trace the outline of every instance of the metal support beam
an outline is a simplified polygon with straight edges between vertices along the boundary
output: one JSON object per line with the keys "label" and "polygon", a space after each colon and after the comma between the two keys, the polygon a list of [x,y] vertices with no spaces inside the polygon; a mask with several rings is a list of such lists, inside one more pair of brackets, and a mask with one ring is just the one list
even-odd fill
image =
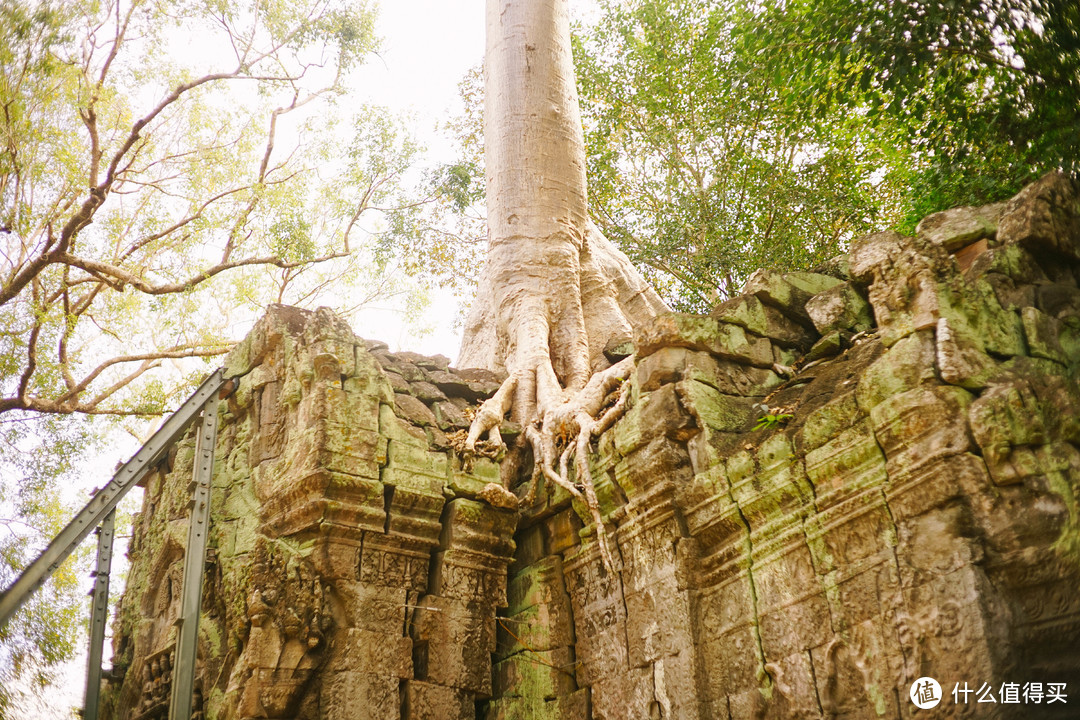
{"label": "metal support beam", "polygon": [[210,519],[209,509],[216,440],[218,398],[216,394],[204,404],[197,445],[193,477],[190,488],[193,494],[181,592],[181,609],[177,622],[179,626],[175,660],[173,668],[169,718],[173,720],[190,720],[191,715],[197,654],[198,627],[201,604],[203,574]]}
{"label": "metal support beam", "polygon": [[13,584],[0,595],[0,628],[4,625],[32,593],[38,589],[59,566],[103,520],[116,506],[125,494],[141,480],[148,470],[156,465],[169,449],[184,433],[210,398],[217,398],[217,393],[227,381],[224,377],[224,368],[220,368],[209,376],[188,400],[164,422],[162,426],[136,454],[118,470],[109,483],[95,494],[86,507],[67,525],[38,558],[33,561]]}
{"label": "metal support beam", "polygon": [[114,535],[114,511],[109,511],[98,530],[98,544],[96,565],[94,574],[95,582],[92,598],[88,668],[83,716],[84,720],[97,720],[98,716],[102,668],[103,645],[108,612],[109,585]]}

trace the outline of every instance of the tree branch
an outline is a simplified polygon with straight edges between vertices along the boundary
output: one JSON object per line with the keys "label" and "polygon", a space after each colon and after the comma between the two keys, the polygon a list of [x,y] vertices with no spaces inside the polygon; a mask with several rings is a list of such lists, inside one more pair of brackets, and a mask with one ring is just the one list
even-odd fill
{"label": "tree branch", "polygon": [[183,292],[191,289],[220,273],[235,268],[256,265],[271,265],[281,268],[291,268],[304,265],[320,263],[347,256],[348,252],[338,252],[303,261],[287,261],[277,256],[257,257],[219,263],[194,275],[186,281],[177,283],[152,284],[122,268],[98,261],[64,253],[57,256],[57,261],[76,267],[95,275],[110,278],[116,285],[117,289],[122,289],[122,285],[129,285],[148,295],[162,295]]}

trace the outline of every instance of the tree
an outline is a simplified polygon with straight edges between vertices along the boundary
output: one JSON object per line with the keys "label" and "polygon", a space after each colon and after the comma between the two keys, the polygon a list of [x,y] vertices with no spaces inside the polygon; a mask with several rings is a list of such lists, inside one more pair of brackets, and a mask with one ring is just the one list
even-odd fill
{"label": "tree", "polygon": [[[866,122],[856,114],[835,112],[809,123],[785,103],[785,85],[772,82],[771,70],[742,40],[737,27],[754,19],[744,4],[717,0],[632,1],[600,0],[600,14],[573,29],[574,54],[584,127],[590,218],[628,257],[667,303],[680,310],[702,312],[737,292],[751,272],[762,267],[781,269],[810,268],[835,256],[848,238],[888,224],[895,213],[897,193],[874,173],[890,159],[861,135]],[[453,126],[464,147],[462,168],[483,166],[471,157],[479,142],[481,89],[470,75],[461,85],[468,113]]]}
{"label": "tree", "polygon": [[947,0],[879,2],[848,0],[800,0],[796,2],[764,1],[740,33],[747,46],[769,66],[774,81],[790,87],[785,101],[808,122],[843,107],[865,118],[863,137],[880,147],[896,149],[889,166],[896,185],[908,188],[902,229],[910,230],[918,219],[931,212],[962,204],[979,204],[1009,196],[1030,179],[1052,169],[1076,170],[1080,153],[1080,6],[1070,0]]}
{"label": "tree", "polygon": [[[162,360],[222,354],[228,345],[221,333],[200,333],[190,326],[199,291],[223,272],[252,267],[276,267],[284,273],[349,254],[349,228],[320,238],[300,219],[304,185],[314,172],[309,157],[295,161],[291,149],[277,147],[286,116],[339,91],[345,71],[374,46],[369,9],[313,2],[296,8],[181,5],[166,14],[160,5],[142,1],[28,6],[8,0],[2,5],[4,145],[0,150],[0,218],[6,243],[0,286],[4,367],[0,411],[21,410],[54,413],[156,414],[161,402],[124,406],[121,391]],[[178,28],[205,34],[207,45],[184,66],[162,51]],[[139,317],[155,314],[166,322],[150,333]],[[168,322],[174,313],[186,322]]]}
{"label": "tree", "polygon": [[[0,487],[0,546],[0,587],[9,587],[36,547],[60,531],[70,518],[70,510],[57,491],[58,480],[72,475],[74,461],[93,439],[88,427],[88,419],[50,415],[38,418],[34,425],[44,424],[52,443],[48,446],[28,447],[20,441],[21,423],[0,424],[0,442],[3,446],[5,480]],[[83,547],[57,569],[48,583],[28,601],[14,620],[0,627],[0,717],[10,717],[20,694],[19,687],[42,690],[52,679],[52,668],[74,654],[78,637],[85,636],[87,615],[85,578],[88,572],[89,547]],[[19,451],[11,451],[13,444]]]}
{"label": "tree", "polygon": [[576,30],[575,53],[585,118],[590,195],[594,220],[634,261],[670,303],[682,310],[704,311],[739,291],[750,273],[759,268],[790,269],[811,267],[839,254],[844,240],[878,227],[889,213],[891,196],[872,175],[886,159],[858,135],[863,119],[833,112],[808,122],[784,102],[790,85],[773,79],[767,62],[746,48],[738,29],[754,20],[752,8],[727,0],[603,0],[599,17]]}
{"label": "tree", "polygon": [[[628,260],[588,221],[584,145],[570,46],[570,30],[565,0],[488,0],[487,13],[485,132],[486,185],[489,240],[487,259],[476,300],[466,324],[459,365],[506,370],[510,376],[477,414],[466,443],[471,451],[485,432],[493,444],[501,445],[498,426],[508,410],[522,424],[535,456],[534,485],[539,472],[587,503],[600,530],[601,551],[606,563],[612,563],[588,469],[589,440],[612,421],[622,404],[600,417],[603,400],[634,368],[632,355],[612,365],[603,352],[614,343],[628,340],[633,330],[665,307]],[[567,478],[568,461],[576,453],[577,484]]]}
{"label": "tree", "polygon": [[[398,248],[387,240],[363,248],[374,215],[389,233],[420,233],[435,189],[421,194],[408,188],[404,176],[420,151],[395,118],[375,107],[345,108],[337,101],[349,87],[350,72],[377,47],[371,6],[344,0],[304,0],[288,3],[199,2],[0,0],[0,429],[0,460],[6,480],[0,488],[0,583],[6,586],[72,513],[58,491],[105,427],[88,416],[114,419],[140,435],[147,419],[162,415],[233,343],[234,326],[272,301],[311,305],[331,292],[359,294],[358,303],[393,291],[394,278],[383,271]],[[1,630],[0,674],[36,655],[47,664],[70,654],[77,616],[85,613],[72,567],[64,569],[47,600],[33,604]]]}

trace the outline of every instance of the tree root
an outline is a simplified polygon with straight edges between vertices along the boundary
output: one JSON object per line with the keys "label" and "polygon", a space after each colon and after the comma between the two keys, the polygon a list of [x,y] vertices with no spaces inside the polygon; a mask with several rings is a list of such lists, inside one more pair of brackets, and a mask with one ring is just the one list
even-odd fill
{"label": "tree root", "polygon": [[[541,477],[563,488],[573,497],[586,505],[596,527],[599,550],[605,567],[614,572],[618,566],[610,548],[589,465],[589,451],[591,440],[610,428],[625,411],[629,395],[626,381],[635,368],[633,356],[593,375],[585,386],[576,392],[560,392],[556,398],[540,392],[537,400],[538,418],[524,428],[525,437],[533,448],[534,467],[524,505],[531,506],[535,499]],[[474,418],[465,442],[465,453],[476,453],[480,443],[503,445],[498,426],[511,408],[515,391],[523,378],[523,373],[512,373],[492,397],[483,404]],[[604,410],[604,399],[618,387],[619,393],[615,403]],[[575,467],[574,482],[569,479],[569,466],[572,459]],[[550,366],[530,372],[552,372]],[[487,441],[480,439],[486,434]]]}

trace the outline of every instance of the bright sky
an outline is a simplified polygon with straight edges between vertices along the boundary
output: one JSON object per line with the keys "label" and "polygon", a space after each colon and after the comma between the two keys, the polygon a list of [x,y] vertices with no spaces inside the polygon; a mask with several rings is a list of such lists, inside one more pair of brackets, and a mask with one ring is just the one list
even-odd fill
{"label": "bright sky", "polygon": [[[484,53],[484,0],[385,0],[381,3],[377,31],[383,39],[383,51],[360,70],[357,85],[363,101],[411,112],[416,116],[415,130],[429,150],[429,157],[435,161],[448,162],[455,160],[452,144],[434,130],[438,124],[456,113],[460,104],[457,87],[466,72],[481,61]],[[459,305],[449,292],[432,292],[432,302],[423,323],[431,329],[430,333],[417,337],[403,327],[397,313],[375,310],[361,312],[362,321],[353,329],[362,337],[383,340],[393,348],[429,354],[443,354],[455,361],[460,343],[460,330],[454,327]]]}
{"label": "bright sky", "polygon": [[[414,129],[431,152],[429,157],[437,162],[454,160],[452,145],[435,131],[436,124],[455,114],[458,101],[457,85],[467,71],[481,61],[484,50],[484,0],[383,0],[376,32],[384,39],[381,55],[373,58],[359,71],[358,85],[364,92],[356,101],[387,106],[397,111],[411,112],[417,120]],[[363,312],[353,329],[362,337],[384,340],[395,349],[406,349],[427,354],[443,354],[455,360],[461,335],[453,326],[458,313],[457,303],[449,293],[435,292],[424,322],[433,331],[419,338],[404,329],[398,312],[373,310]],[[70,710],[82,705],[85,686],[86,658],[81,654],[64,668],[56,686],[48,690],[41,699],[13,708],[13,718],[52,720],[71,717]],[[115,555],[122,555],[126,547],[126,539],[118,539]],[[115,564],[112,597],[120,591]],[[137,449],[133,446],[124,453],[125,459]],[[103,484],[109,479],[104,475],[97,484]]]}

